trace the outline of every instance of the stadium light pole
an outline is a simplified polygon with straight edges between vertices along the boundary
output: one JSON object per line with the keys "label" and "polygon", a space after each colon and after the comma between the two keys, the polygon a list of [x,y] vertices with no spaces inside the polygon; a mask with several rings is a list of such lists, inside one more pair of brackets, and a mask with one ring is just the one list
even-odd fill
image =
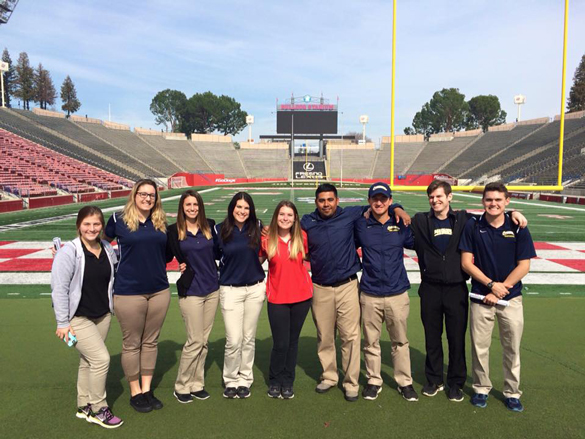
{"label": "stadium light pole", "polygon": [[292,110],[291,113],[291,188],[294,188],[294,110]]}
{"label": "stadium light pole", "polygon": [[4,82],[4,72],[8,71],[9,70],[9,66],[8,62],[0,61],[0,79],[1,83],[2,103],[2,107],[4,108],[6,107],[5,103]]}

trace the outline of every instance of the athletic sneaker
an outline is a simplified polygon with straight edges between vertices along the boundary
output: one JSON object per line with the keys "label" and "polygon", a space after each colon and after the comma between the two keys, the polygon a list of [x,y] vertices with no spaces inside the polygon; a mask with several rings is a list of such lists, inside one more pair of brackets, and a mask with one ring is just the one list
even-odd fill
{"label": "athletic sneaker", "polygon": [[378,395],[382,390],[382,388],[383,387],[369,384],[368,383],[362,392],[362,397],[366,400],[375,400],[378,396]]}
{"label": "athletic sneaker", "polygon": [[359,397],[359,395],[358,391],[344,390],[344,397],[346,401],[350,402],[354,402],[358,401]]}
{"label": "athletic sneaker", "polygon": [[211,395],[204,389],[201,390],[197,392],[191,392],[191,395],[197,399],[200,400],[205,400],[209,398],[210,398]]}
{"label": "athletic sneaker", "polygon": [[237,389],[237,397],[241,399],[245,399],[251,396],[251,392],[249,388],[245,386],[239,386]]}
{"label": "athletic sneaker", "polygon": [[88,403],[86,406],[82,407],[78,407],[76,414],[76,417],[82,419],[88,420],[88,419],[91,414],[91,405]]}
{"label": "athletic sneaker", "polygon": [[193,397],[191,393],[184,394],[178,393],[175,391],[174,390],[173,394],[178,401],[183,404],[187,404],[193,402]]}
{"label": "athletic sneaker", "polygon": [[272,398],[277,398],[275,399],[281,398],[281,386],[279,385],[271,385],[268,390],[267,393],[268,396]]}
{"label": "athletic sneaker", "polygon": [[155,397],[153,391],[151,390],[149,391],[144,393],[144,395],[148,401],[151,405],[153,409],[158,410],[162,409],[163,408],[163,404],[160,400]]}
{"label": "athletic sneaker", "polygon": [[447,395],[448,395],[448,399],[453,402],[461,402],[464,400],[464,396],[462,391],[459,387],[455,386],[453,386],[449,388]]}
{"label": "athletic sneaker", "polygon": [[505,401],[506,408],[512,411],[518,412],[522,412],[524,408],[519,399],[515,398],[506,398]]}
{"label": "athletic sneaker", "polygon": [[487,402],[488,396],[489,395],[485,394],[475,393],[471,399],[471,404],[479,408],[486,408],[487,406]]}
{"label": "athletic sneaker", "polygon": [[137,411],[142,413],[146,413],[152,411],[153,409],[152,405],[148,400],[143,393],[140,393],[130,398],[130,405]]}
{"label": "athletic sneaker", "polygon": [[397,389],[398,391],[404,399],[410,402],[413,402],[418,401],[418,395],[411,384],[407,386],[401,387],[399,386]]}
{"label": "athletic sneaker", "polygon": [[282,387],[281,395],[283,399],[293,399],[294,397],[294,392],[292,387]]}
{"label": "athletic sneaker", "polygon": [[118,427],[122,425],[123,421],[119,418],[113,414],[110,408],[106,406],[101,408],[96,414],[92,412],[89,418],[88,417],[88,422],[94,423],[108,429],[113,429]]}
{"label": "athletic sneaker", "polygon": [[443,384],[438,385],[433,383],[428,383],[422,388],[422,393],[424,396],[431,397],[435,396],[439,391],[443,391],[445,389],[444,388]]}
{"label": "athletic sneaker", "polygon": [[225,398],[232,399],[238,398],[237,389],[234,387],[226,387],[223,393],[223,397]]}
{"label": "athletic sneaker", "polygon": [[315,391],[318,393],[322,394],[328,392],[333,386],[324,382],[321,382],[316,386]]}

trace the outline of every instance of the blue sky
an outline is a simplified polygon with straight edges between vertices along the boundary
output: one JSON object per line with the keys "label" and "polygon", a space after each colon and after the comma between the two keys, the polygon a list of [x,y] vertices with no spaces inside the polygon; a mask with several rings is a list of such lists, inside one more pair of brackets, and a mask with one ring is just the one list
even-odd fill
{"label": "blue sky", "polygon": [[[140,127],[158,128],[148,107],[156,92],[168,88],[182,90],[187,96],[208,90],[234,97],[248,113],[256,116],[252,135],[275,134],[275,101],[298,95],[324,96],[334,102],[339,96],[340,132],[360,131],[359,114],[369,114],[368,135],[375,140],[390,134],[392,1],[382,1],[206,1],[109,1],[21,0],[8,24],[0,27],[0,46],[8,48],[14,62],[22,50],[27,52],[34,67],[40,62],[49,70],[58,89],[66,75],[73,77],[82,105],[79,114],[107,120],[109,103],[113,121]],[[513,96],[520,93],[527,97],[521,119],[559,114],[564,2],[559,0],[518,1],[482,0],[452,1],[431,0],[409,1],[399,0],[397,18],[396,134],[411,124],[414,115],[434,92],[445,87],[458,87],[467,99],[480,94],[498,95],[510,122],[517,116]],[[571,1],[567,58],[567,96],[575,69],[585,51],[585,2]],[[247,129],[235,138],[246,139]]]}

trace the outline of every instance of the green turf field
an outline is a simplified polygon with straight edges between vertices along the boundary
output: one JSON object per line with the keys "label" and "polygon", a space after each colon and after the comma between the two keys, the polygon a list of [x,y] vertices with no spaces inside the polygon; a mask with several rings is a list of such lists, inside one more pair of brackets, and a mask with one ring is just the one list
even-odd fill
{"label": "green turf field", "polygon": [[[577,294],[570,297],[554,298],[543,295],[527,298],[525,305],[526,322],[522,347],[522,381],[524,413],[511,413],[503,406],[501,356],[498,333],[494,331],[491,359],[491,374],[494,385],[487,410],[476,409],[469,404],[470,387],[465,388],[465,402],[452,404],[442,392],[434,398],[421,397],[418,403],[408,403],[397,394],[392,376],[389,339],[385,332],[382,339],[384,387],[377,401],[346,402],[339,388],[321,396],[313,391],[321,371],[316,354],[316,338],[314,325],[309,314],[301,337],[294,400],[271,400],[266,396],[268,367],[271,339],[266,310],[262,312],[257,335],[255,377],[251,398],[247,400],[227,400],[222,397],[221,375],[224,341],[223,321],[219,312],[210,338],[205,386],[212,396],[209,400],[180,405],[172,395],[181,349],[186,335],[174,295],[160,338],[159,355],[155,377],[156,393],[166,406],[163,410],[146,414],[136,413],[128,404],[129,393],[120,364],[121,334],[117,322],[113,319],[108,344],[112,359],[107,385],[108,399],[116,414],[125,419],[125,425],[113,433],[75,418],[75,388],[78,354],[54,336],[54,319],[49,298],[38,293],[50,291],[46,286],[19,287],[28,298],[6,299],[1,301],[0,318],[3,323],[0,363],[0,438],[118,437],[123,438],[201,437],[329,437],[333,438],[364,437],[460,438],[480,435],[486,438],[575,438],[584,436],[580,404],[585,376],[584,352],[585,336],[582,330],[584,299],[581,287],[562,287]],[[411,292],[411,314],[408,321],[414,384],[418,392],[424,383],[424,341],[415,286]],[[550,286],[535,286],[541,291],[553,290]],[[9,288],[2,287],[0,297],[6,297]],[[359,384],[367,383],[363,371]]]}
{"label": "green turf field", "polygon": [[[339,388],[321,396],[313,391],[321,372],[316,352],[315,327],[309,314],[301,338],[294,400],[272,400],[266,396],[271,337],[265,309],[258,325],[254,386],[249,400],[227,400],[222,397],[221,369],[223,362],[224,335],[223,320],[219,312],[210,338],[205,387],[213,397],[182,406],[175,400],[172,393],[185,332],[175,294],[161,334],[155,383],[157,396],[166,404],[163,410],[146,414],[138,414],[128,405],[129,393],[120,365],[121,335],[117,320],[113,320],[108,343],[112,359],[107,386],[109,403],[125,423],[120,429],[110,432],[75,418],[75,387],[78,355],[54,336],[55,324],[47,285],[2,285],[0,289],[0,318],[3,323],[0,340],[0,438],[118,437],[123,438],[206,437],[278,438],[283,437],[308,437],[355,438],[368,437],[457,438],[461,437],[510,438],[570,438],[585,437],[579,402],[585,389],[585,335],[583,328],[585,305],[585,286],[530,285],[530,291],[540,294],[525,296],[525,327],[522,348],[522,381],[524,413],[511,413],[503,406],[501,356],[498,332],[494,330],[491,354],[491,375],[494,387],[486,410],[477,409],[470,405],[469,375],[463,403],[450,403],[443,393],[433,398],[421,397],[418,403],[407,403],[397,394],[392,374],[389,339],[385,332],[382,338],[384,388],[377,401],[346,402]],[[585,241],[585,207],[522,200],[512,202],[510,207],[521,211],[528,217],[533,238],[539,241]],[[293,198],[301,214],[314,210],[314,189],[302,190],[267,186],[249,190],[255,200],[258,217],[268,223],[277,201]],[[424,381],[424,339],[417,297],[417,285],[412,285],[409,330],[414,386],[419,393]],[[62,221],[0,232],[0,240],[49,240],[54,236],[70,239],[75,236],[74,217]],[[80,206],[75,205],[0,215],[0,226],[76,212]],[[208,216],[220,221],[224,218],[227,204],[238,188],[221,188],[202,193]],[[429,209],[425,194],[398,192],[394,198],[411,213]],[[367,193],[363,188],[340,189],[343,204],[365,204]],[[479,195],[455,194],[453,206],[457,208],[481,209]],[[164,201],[164,207],[173,223],[178,203],[177,199]],[[96,203],[105,207],[122,206],[124,199]],[[181,190],[165,192],[164,197],[176,196]],[[361,386],[367,382],[362,367]],[[18,299],[9,293],[20,292]],[[471,360],[468,348],[468,367]],[[563,297],[559,292],[571,293]]]}
{"label": "green turf field", "polygon": [[[509,208],[520,210],[529,220],[529,227],[534,240],[541,241],[585,241],[585,207],[536,201],[517,200],[513,199]],[[0,240],[49,240],[56,235],[64,239],[70,239],[75,236],[74,215],[82,205],[69,205],[60,207],[0,214],[0,226],[53,217],[61,215],[72,215],[68,219],[43,225],[28,226],[21,229],[0,231]],[[275,206],[281,199],[290,199],[294,201],[301,215],[314,210],[314,188],[300,189],[291,189],[286,187],[260,186],[254,185],[254,189],[249,189],[256,206],[257,216],[267,224],[270,220]],[[202,188],[202,195],[205,202],[207,216],[219,222],[225,218],[227,206],[232,195],[243,188]],[[394,202],[402,204],[410,214],[429,209],[426,193],[396,192],[394,196]],[[367,188],[354,187],[349,189],[339,189],[339,195],[342,201],[341,205],[367,204]],[[482,210],[480,195],[464,193],[455,193],[452,204],[455,209],[473,209]],[[179,200],[174,197],[180,194],[181,189],[163,192],[164,198],[175,198],[163,202],[163,207],[169,215],[169,223],[174,222]],[[106,208],[124,205],[125,198],[94,203]],[[112,214],[106,212],[106,220]]]}

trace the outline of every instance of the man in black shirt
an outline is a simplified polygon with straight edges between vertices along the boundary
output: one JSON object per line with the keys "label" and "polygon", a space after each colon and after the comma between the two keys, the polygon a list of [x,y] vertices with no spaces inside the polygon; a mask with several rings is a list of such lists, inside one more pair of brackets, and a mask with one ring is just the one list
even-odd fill
{"label": "man in black shirt", "polygon": [[[464,210],[455,211],[449,206],[453,196],[450,184],[445,181],[435,180],[426,188],[431,211],[418,213],[414,216],[411,227],[415,237],[415,245],[421,276],[419,295],[421,299],[421,318],[424,326],[426,351],[425,372],[427,383],[422,390],[424,396],[433,396],[443,389],[443,357],[442,338],[444,317],[449,351],[449,358],[447,375],[448,397],[451,401],[458,402],[463,401],[463,388],[467,375],[465,355],[465,337],[468,315],[468,291],[466,283],[468,276],[461,268],[461,253],[458,248],[460,239],[466,223],[471,215]],[[527,220],[517,212],[512,212],[513,221],[524,227]]]}

